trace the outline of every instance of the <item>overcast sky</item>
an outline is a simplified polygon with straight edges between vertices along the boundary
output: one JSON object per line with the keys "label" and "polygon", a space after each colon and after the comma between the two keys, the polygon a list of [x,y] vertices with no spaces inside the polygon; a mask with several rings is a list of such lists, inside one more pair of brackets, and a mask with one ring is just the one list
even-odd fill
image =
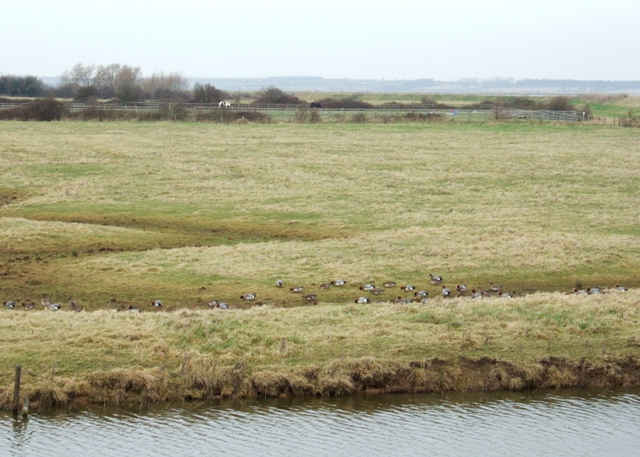
{"label": "overcast sky", "polygon": [[640,54],[638,35],[640,20],[640,0],[364,0],[318,0],[310,2],[289,0],[229,0],[135,1],[39,0],[19,1],[0,0],[2,23],[0,30],[0,74],[55,76],[77,63],[90,64],[120,63],[140,66],[145,76],[160,71],[179,71],[190,77],[322,76],[328,78],[414,79],[429,78],[444,80],[474,77],[485,78],[497,77],[575,79],[640,80]]}

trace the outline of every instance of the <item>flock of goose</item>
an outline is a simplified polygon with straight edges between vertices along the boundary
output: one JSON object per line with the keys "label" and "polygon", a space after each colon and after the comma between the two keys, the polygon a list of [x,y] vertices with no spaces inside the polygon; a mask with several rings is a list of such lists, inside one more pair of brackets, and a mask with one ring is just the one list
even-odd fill
{"label": "flock of goose", "polygon": [[[511,298],[519,295],[515,292],[503,292],[503,285],[497,285],[492,282],[489,283],[489,291],[481,288],[469,290],[465,284],[457,284],[454,289],[441,284],[444,276],[429,274],[429,282],[434,285],[442,285],[441,293],[444,298],[456,298],[467,297],[473,299],[480,299],[493,296],[504,298]],[[413,296],[407,297],[397,296],[391,300],[377,300],[373,303],[382,303],[386,302],[397,303],[428,303],[429,290],[416,290],[415,286],[411,284],[400,285],[400,290],[407,292],[413,292]],[[369,292],[375,295],[382,295],[386,290],[397,286],[396,281],[386,281],[381,289],[374,284],[364,284],[359,287],[360,291]],[[596,287],[582,290],[574,289],[567,294],[600,294],[605,293],[604,288]],[[336,280],[329,283],[324,283],[319,286],[323,290],[327,290],[331,287],[341,287],[347,283],[343,280]],[[373,302],[370,297],[361,296],[353,301],[361,304]],[[309,294],[302,296],[309,302],[316,304],[317,294]],[[300,294],[304,290],[304,286],[293,286],[289,291]],[[284,287],[284,282],[278,279],[275,286],[280,288]],[[624,287],[616,284],[615,289],[624,292],[628,289]],[[256,294],[247,294],[251,297],[247,299],[245,294],[241,298],[252,300],[256,298]]]}
{"label": "flock of goose", "polygon": [[[56,302],[53,302],[44,296],[43,296],[41,300],[41,304],[45,310],[50,311],[57,311],[64,308],[62,305]],[[79,312],[84,310],[84,307],[77,305],[76,301],[72,299],[68,302],[68,309],[72,311]],[[28,300],[22,303],[22,307],[27,310],[32,310],[36,308],[36,304],[30,300]],[[16,301],[4,301],[4,307],[6,308],[13,309],[17,307]]]}
{"label": "flock of goose", "polygon": [[[485,290],[481,288],[469,290],[465,284],[457,284],[453,289],[441,284],[444,276],[429,274],[429,282],[434,285],[441,285],[441,293],[443,298],[457,298],[466,297],[472,299],[479,299],[491,297],[511,298],[519,295],[514,291],[504,293],[502,285],[497,285],[492,282],[489,283],[489,289]],[[353,301],[358,304],[375,303],[394,303],[398,304],[419,303],[428,304],[429,290],[417,290],[413,284],[405,284],[398,287],[402,291],[412,293],[412,296],[406,297],[399,295],[390,300],[373,300],[367,296],[360,296]],[[359,290],[378,296],[385,293],[387,289],[395,288],[398,284],[394,281],[387,281],[382,283],[382,287],[378,287],[374,284],[367,283],[360,286]],[[592,288],[580,289],[575,288],[566,294],[601,294],[606,293],[605,289],[596,286]],[[338,279],[327,283],[323,283],[318,286],[322,290],[328,290],[333,287],[342,287],[347,284],[345,280]],[[229,309],[229,304],[223,301],[213,300],[208,302],[208,306],[226,310]],[[308,293],[301,296],[310,305],[317,304],[318,293]],[[257,299],[257,293],[246,293],[241,295],[240,299],[252,302]],[[289,288],[290,292],[297,294],[302,294],[306,288],[300,284]],[[275,284],[277,288],[285,288],[284,280],[277,280]],[[615,291],[626,292],[627,288],[616,284]],[[255,301],[256,306],[264,304],[260,301]]]}
{"label": "flock of goose", "polygon": [[[473,299],[480,299],[493,296],[503,298],[512,298],[518,295],[515,291],[509,292],[503,292],[503,286],[490,282],[488,291],[481,288],[469,290],[465,284],[457,284],[454,289],[442,285],[443,279],[441,275],[429,274],[430,284],[442,286],[441,293],[443,298],[458,298],[465,297]],[[417,303],[428,304],[429,290],[417,290],[413,284],[404,284],[398,288],[402,291],[412,293],[408,298],[398,294],[393,300],[375,300],[373,303],[382,303],[389,302],[399,304]],[[380,288],[373,284],[362,284],[358,289],[363,292],[369,292],[374,295],[378,296],[397,286],[396,281],[385,281]],[[609,289],[597,287],[582,289],[575,288],[565,294],[588,295],[595,295],[607,293]],[[65,308],[60,304],[52,301],[43,295],[40,303],[46,311],[56,311]],[[319,286],[321,290],[328,290],[333,287],[342,287],[346,285],[346,281],[339,279],[327,283],[323,283]],[[226,301],[212,300],[207,303],[209,307],[224,310],[228,310],[230,306]],[[257,293],[246,293],[241,295],[240,299],[261,305],[265,303],[258,301],[254,302],[257,298]],[[307,303],[313,305],[317,304],[318,295],[314,293],[308,293],[301,296]],[[83,307],[78,305],[75,300],[71,299],[68,304],[66,309],[77,312],[84,311]],[[353,301],[359,304],[372,303],[371,297],[361,295]],[[117,308],[120,311],[139,313],[143,311],[139,308],[130,305],[125,308]],[[28,300],[22,303],[22,307],[27,310],[32,310],[36,308],[36,304]],[[291,293],[300,294],[304,292],[304,286],[296,285],[289,289]],[[4,301],[4,308],[15,309],[18,304],[14,301]],[[162,309],[162,302],[158,300],[151,300],[151,308]],[[626,292],[627,288],[616,284],[614,290],[620,292]],[[275,284],[277,288],[284,288],[285,284],[283,280],[278,280]]]}
{"label": "flock of goose", "polygon": [[[40,302],[45,311],[57,311],[65,308],[61,304],[51,300],[43,295]],[[74,299],[70,299],[66,309],[70,311],[79,312],[84,311],[84,307],[78,305]],[[32,300],[27,300],[20,305],[26,310],[34,310],[37,306]],[[118,308],[117,311],[141,312],[141,309],[130,305],[125,308]],[[16,301],[4,301],[4,308],[10,309],[14,309],[18,307]],[[152,307],[161,308],[163,303],[159,300],[154,300],[150,303]]]}

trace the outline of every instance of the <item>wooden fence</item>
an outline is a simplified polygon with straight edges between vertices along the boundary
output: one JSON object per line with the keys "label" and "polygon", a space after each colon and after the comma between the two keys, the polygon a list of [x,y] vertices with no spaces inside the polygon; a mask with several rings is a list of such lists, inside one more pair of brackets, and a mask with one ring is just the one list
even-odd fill
{"label": "wooden fence", "polygon": [[[437,108],[429,104],[387,104],[370,108],[322,108],[319,112],[336,113],[399,114],[409,113],[434,114],[457,117],[478,117],[482,116],[486,119],[520,119],[573,122],[584,120],[583,114],[573,111],[529,110],[505,109],[490,105],[484,105],[479,109],[447,109]],[[171,110],[180,107],[186,110],[196,112],[239,111],[296,113],[305,110],[311,110],[307,104],[234,104],[229,107],[221,107],[217,104],[171,102],[140,102],[136,103],[107,103],[91,105],[80,103],[65,103],[65,107],[72,112],[82,111],[88,108],[93,108],[103,110],[130,111],[151,112],[163,110]],[[20,103],[0,103],[0,109],[12,108],[20,105]]]}

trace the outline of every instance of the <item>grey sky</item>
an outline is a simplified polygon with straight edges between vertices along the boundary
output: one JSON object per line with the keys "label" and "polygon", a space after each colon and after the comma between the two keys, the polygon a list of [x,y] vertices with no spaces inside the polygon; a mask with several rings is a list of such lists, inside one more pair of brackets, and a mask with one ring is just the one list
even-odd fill
{"label": "grey sky", "polygon": [[119,63],[140,66],[146,76],[156,71],[182,71],[185,76],[208,77],[320,76],[330,78],[443,79],[507,77],[526,78],[639,80],[640,63],[637,34],[640,17],[640,0],[539,0],[533,1],[475,0],[386,0],[324,0],[309,2],[282,0],[263,1],[245,0],[205,1],[198,0],[164,1],[111,0],[102,2],[71,0],[31,0],[27,2],[0,0],[3,26],[0,30],[0,74],[58,75],[76,63],[99,64]]}

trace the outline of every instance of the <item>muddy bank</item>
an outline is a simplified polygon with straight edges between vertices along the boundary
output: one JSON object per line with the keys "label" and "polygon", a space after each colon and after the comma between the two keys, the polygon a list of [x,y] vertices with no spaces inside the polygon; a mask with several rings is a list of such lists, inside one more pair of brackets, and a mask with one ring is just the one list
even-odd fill
{"label": "muddy bank", "polygon": [[[179,371],[172,373],[161,367],[145,370],[117,369],[109,371],[97,371],[81,378],[43,377],[30,373],[23,377],[22,397],[29,395],[31,409],[37,411],[55,407],[79,408],[92,404],[122,407],[133,404],[141,405],[174,400],[210,400],[222,398],[262,398],[284,396],[343,396],[364,393],[413,393],[515,390],[576,387],[585,388],[634,387],[640,386],[640,361],[633,356],[622,360],[604,360],[596,364],[586,359],[574,361],[550,357],[527,365],[518,365],[490,358],[472,359],[462,358],[456,361],[434,359],[404,363],[387,362],[371,358],[338,361],[321,367],[309,367],[286,371],[250,367],[242,361],[231,367],[220,367],[208,360],[196,357],[185,356]],[[13,387],[4,386],[0,390],[0,409],[10,409]]]}

